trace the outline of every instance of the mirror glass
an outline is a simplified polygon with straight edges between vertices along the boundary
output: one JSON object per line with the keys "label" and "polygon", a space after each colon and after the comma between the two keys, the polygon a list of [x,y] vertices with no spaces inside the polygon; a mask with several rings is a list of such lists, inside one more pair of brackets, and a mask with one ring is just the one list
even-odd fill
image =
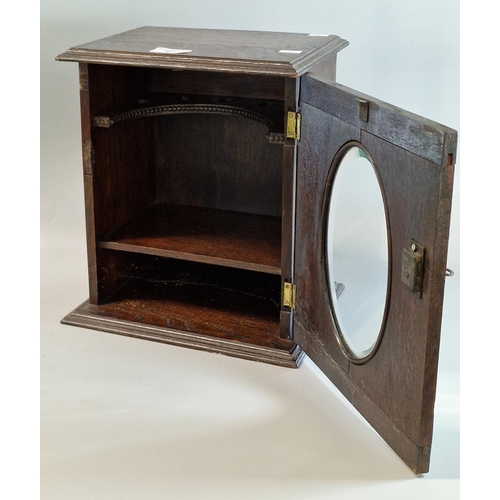
{"label": "mirror glass", "polygon": [[384,200],[375,170],[364,150],[354,145],[345,151],[336,170],[327,211],[326,244],[326,265],[329,290],[335,319],[342,341],[352,357],[360,359],[369,355],[374,348],[382,328],[387,297],[389,261],[388,233]]}

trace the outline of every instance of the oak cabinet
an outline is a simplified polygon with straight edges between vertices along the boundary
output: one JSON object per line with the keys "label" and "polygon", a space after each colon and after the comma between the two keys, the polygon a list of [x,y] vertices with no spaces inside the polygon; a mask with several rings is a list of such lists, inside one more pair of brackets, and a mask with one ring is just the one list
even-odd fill
{"label": "oak cabinet", "polygon": [[[325,35],[145,27],[68,49],[56,59],[79,62],[83,159],[89,278],[89,299],[63,319],[63,323],[291,367],[297,366],[305,352],[415,472],[427,472],[429,465],[453,178],[457,132],[335,83],[336,55],[348,42],[334,35]],[[368,161],[378,182],[383,207],[386,260],[379,322],[369,349],[361,355],[352,348],[337,306],[354,288],[331,277],[328,270],[333,267],[328,241],[340,239],[340,232],[330,228],[331,201],[343,161],[352,150]]]}

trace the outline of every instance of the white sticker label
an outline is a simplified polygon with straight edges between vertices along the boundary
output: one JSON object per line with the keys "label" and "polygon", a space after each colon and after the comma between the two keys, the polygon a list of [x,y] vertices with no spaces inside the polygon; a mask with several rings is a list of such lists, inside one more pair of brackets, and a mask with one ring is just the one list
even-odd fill
{"label": "white sticker label", "polygon": [[173,54],[179,54],[192,52],[192,50],[182,49],[175,49],[163,47],[158,47],[149,51],[152,53]]}
{"label": "white sticker label", "polygon": [[327,34],[310,34],[307,36],[316,37],[328,37],[331,35]]}
{"label": "white sticker label", "polygon": [[280,50],[279,53],[290,54],[299,54],[303,51],[301,50],[292,50],[282,49],[284,50]]}

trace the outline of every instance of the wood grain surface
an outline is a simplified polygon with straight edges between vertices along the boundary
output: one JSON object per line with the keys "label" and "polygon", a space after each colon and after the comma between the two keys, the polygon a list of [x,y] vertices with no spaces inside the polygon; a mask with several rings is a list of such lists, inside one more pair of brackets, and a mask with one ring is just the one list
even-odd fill
{"label": "wood grain surface", "polygon": [[204,208],[158,203],[149,207],[127,223],[99,242],[99,247],[131,252],[148,254],[222,265],[274,274],[281,274],[281,218]]}
{"label": "wood grain surface", "polygon": [[[359,114],[358,93],[320,78],[306,76],[302,81],[303,138],[299,148],[297,199],[297,228],[296,273],[298,306],[295,314],[294,339],[330,378],[401,457],[416,472],[427,472],[429,464],[438,357],[453,179],[453,160],[456,144],[456,133],[448,128],[405,112],[400,113],[393,107],[366,97],[370,104],[368,123]],[[361,143],[371,157],[380,180],[387,211],[390,248],[389,262],[391,275],[387,321],[377,350],[369,359],[352,361],[342,343],[329,305],[324,248],[330,172],[338,149],[352,140]],[[422,296],[412,293],[401,281],[401,252],[413,239],[425,247],[424,279]]]}
{"label": "wood grain surface", "polygon": [[[276,75],[296,77],[305,73],[315,65],[330,58],[349,43],[335,35],[321,36],[312,36],[306,33],[289,33],[193,29],[181,28],[143,27],[74,47],[56,57],[60,61],[71,61],[92,63],[158,67],[197,70],[206,70],[237,73]],[[188,51],[175,54],[150,52],[158,47]]]}

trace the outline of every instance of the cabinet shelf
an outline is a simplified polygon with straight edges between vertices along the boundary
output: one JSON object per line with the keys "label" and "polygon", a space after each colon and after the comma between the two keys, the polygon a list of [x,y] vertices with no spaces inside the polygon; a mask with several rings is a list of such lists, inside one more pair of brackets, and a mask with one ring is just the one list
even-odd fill
{"label": "cabinet shelf", "polygon": [[107,237],[98,243],[101,248],[146,254],[255,271],[277,275],[281,274],[281,218],[221,210],[209,208],[156,203],[145,210]]}
{"label": "cabinet shelf", "polygon": [[280,299],[280,276],[271,275],[180,261],[174,263],[169,259],[150,257],[143,264],[143,272],[137,276],[123,276],[124,285],[103,304],[95,305],[86,302],[64,318],[63,323],[86,327],[139,338],[194,348],[287,366],[295,367],[300,360],[301,352],[293,342],[279,337]]}

